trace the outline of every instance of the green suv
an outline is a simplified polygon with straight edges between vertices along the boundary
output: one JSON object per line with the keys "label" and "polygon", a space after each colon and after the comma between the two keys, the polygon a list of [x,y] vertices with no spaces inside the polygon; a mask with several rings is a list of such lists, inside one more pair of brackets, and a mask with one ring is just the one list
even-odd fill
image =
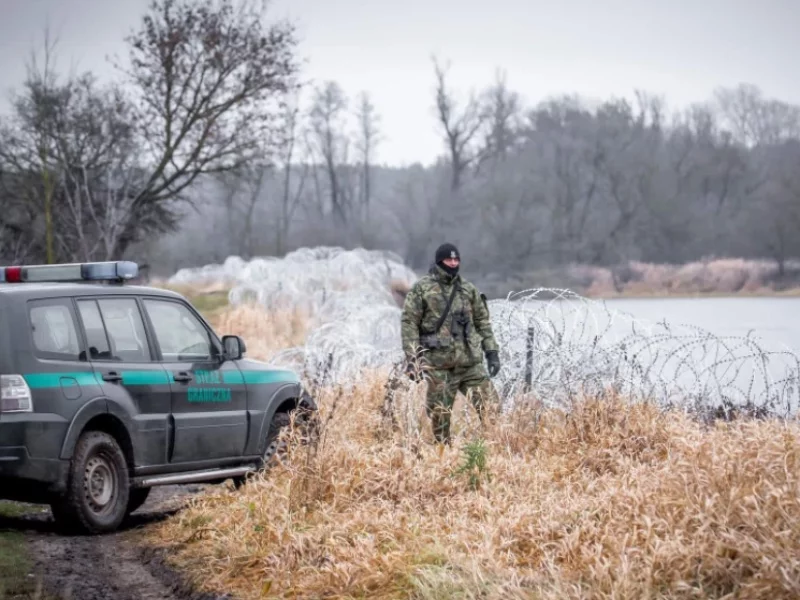
{"label": "green suv", "polygon": [[152,486],[198,482],[221,483],[232,477],[239,484],[250,473],[262,469],[275,451],[278,432],[289,423],[293,410],[306,414],[317,409],[295,373],[246,358],[243,339],[230,335],[220,338],[183,296],[163,289],[122,284],[138,275],[137,263],[116,261],[0,268],[0,499],[49,504],[55,520],[70,528],[94,534],[116,530],[126,516],[143,505]]}

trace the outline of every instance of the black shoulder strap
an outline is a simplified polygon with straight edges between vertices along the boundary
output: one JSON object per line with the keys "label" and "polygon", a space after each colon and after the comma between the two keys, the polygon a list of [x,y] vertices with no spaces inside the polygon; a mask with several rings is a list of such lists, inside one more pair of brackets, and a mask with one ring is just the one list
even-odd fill
{"label": "black shoulder strap", "polygon": [[451,309],[452,304],[457,291],[460,287],[458,279],[453,285],[453,289],[450,295],[445,309],[430,334],[434,334],[438,333]]}

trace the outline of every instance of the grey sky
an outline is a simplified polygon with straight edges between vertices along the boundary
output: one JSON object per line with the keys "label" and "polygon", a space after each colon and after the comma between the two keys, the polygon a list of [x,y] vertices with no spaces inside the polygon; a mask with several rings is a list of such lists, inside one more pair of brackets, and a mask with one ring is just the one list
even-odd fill
{"label": "grey sky", "polygon": [[[379,160],[394,163],[430,160],[441,150],[432,109],[432,53],[452,62],[451,83],[464,92],[490,83],[498,65],[507,71],[509,83],[531,104],[553,94],[577,93],[596,99],[632,94],[636,88],[664,95],[672,107],[708,98],[716,86],[746,82],[758,85],[769,95],[800,104],[800,79],[796,62],[800,52],[800,1],[794,0],[458,0],[273,0],[273,14],[297,19],[302,40],[301,51],[308,60],[306,75],[316,80],[336,79],[350,95],[369,90],[381,115],[385,140],[379,149]],[[93,70],[102,77],[112,74],[104,56],[115,52],[124,56],[123,35],[132,27],[149,0],[0,0],[0,80],[5,88],[18,84],[24,74],[24,63],[48,19],[60,37],[59,65]]]}

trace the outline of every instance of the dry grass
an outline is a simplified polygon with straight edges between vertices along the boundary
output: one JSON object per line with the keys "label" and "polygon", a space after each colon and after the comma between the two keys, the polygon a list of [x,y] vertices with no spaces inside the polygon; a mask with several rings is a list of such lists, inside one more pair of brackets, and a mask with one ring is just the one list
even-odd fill
{"label": "dry grass", "polygon": [[723,295],[741,294],[746,295],[756,295],[772,293],[783,290],[797,289],[797,266],[794,262],[788,265],[789,271],[784,279],[779,278],[776,262],[730,258],[711,259],[679,265],[646,263],[631,261],[612,270],[607,268],[583,266],[574,266],[570,269],[574,277],[587,281],[586,292],[591,296],[623,295],[628,296],[667,295],[698,295],[702,294]]}
{"label": "dry grass", "polygon": [[230,287],[226,284],[221,282],[210,284],[189,286],[191,285],[170,284],[162,280],[153,280],[146,283],[148,286],[166,289],[180,294],[187,298],[196,308],[207,316],[212,316],[229,306],[229,295]]}
{"label": "dry grass", "polygon": [[666,414],[649,405],[629,406],[615,398],[587,399],[568,414],[528,407],[494,420],[482,430],[460,400],[456,409],[457,438],[450,449],[433,445],[422,407],[423,385],[398,394],[394,407],[396,424],[385,418],[383,378],[374,374],[349,390],[327,390],[320,399],[322,428],[316,445],[293,445],[287,462],[237,492],[219,487],[149,533],[153,543],[168,548],[174,565],[188,570],[202,587],[229,590],[243,598],[281,597],[302,598],[800,598],[800,429],[796,423],[734,422],[707,428],[680,414]]}
{"label": "dry grass", "polygon": [[[680,414],[663,412],[650,405],[628,405],[616,398],[586,399],[567,414],[528,406],[481,429],[462,401],[457,404],[457,436],[452,448],[434,446],[423,407],[424,386],[399,391],[389,420],[385,410],[385,377],[372,373],[350,389],[324,390],[320,398],[322,430],[314,445],[293,444],[288,460],[241,490],[218,488],[192,501],[186,510],[147,532],[150,543],[169,549],[170,560],[202,588],[231,591],[239,597],[346,598],[800,598],[800,424],[743,421],[706,427]],[[210,317],[218,332],[245,336],[250,357],[265,358],[284,348],[304,343],[312,316],[298,310],[268,313],[256,306],[220,307]]]}
{"label": "dry grass", "polygon": [[233,307],[227,306],[208,315],[212,327],[221,335],[239,335],[245,340],[248,356],[258,359],[266,359],[283,349],[302,345],[306,338],[311,321],[310,315],[305,311],[299,309],[275,311],[268,312],[256,304],[246,304]]}

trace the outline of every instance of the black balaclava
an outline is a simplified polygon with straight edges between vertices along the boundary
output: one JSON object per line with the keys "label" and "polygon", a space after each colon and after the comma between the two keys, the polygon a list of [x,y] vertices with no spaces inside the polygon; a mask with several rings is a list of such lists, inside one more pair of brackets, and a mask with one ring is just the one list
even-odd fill
{"label": "black balaclava", "polygon": [[458,258],[460,261],[460,255],[457,248],[452,244],[448,243],[444,243],[436,250],[435,257],[435,263],[451,276],[455,276],[459,270],[459,265],[454,268],[444,265],[443,261],[448,258]]}

